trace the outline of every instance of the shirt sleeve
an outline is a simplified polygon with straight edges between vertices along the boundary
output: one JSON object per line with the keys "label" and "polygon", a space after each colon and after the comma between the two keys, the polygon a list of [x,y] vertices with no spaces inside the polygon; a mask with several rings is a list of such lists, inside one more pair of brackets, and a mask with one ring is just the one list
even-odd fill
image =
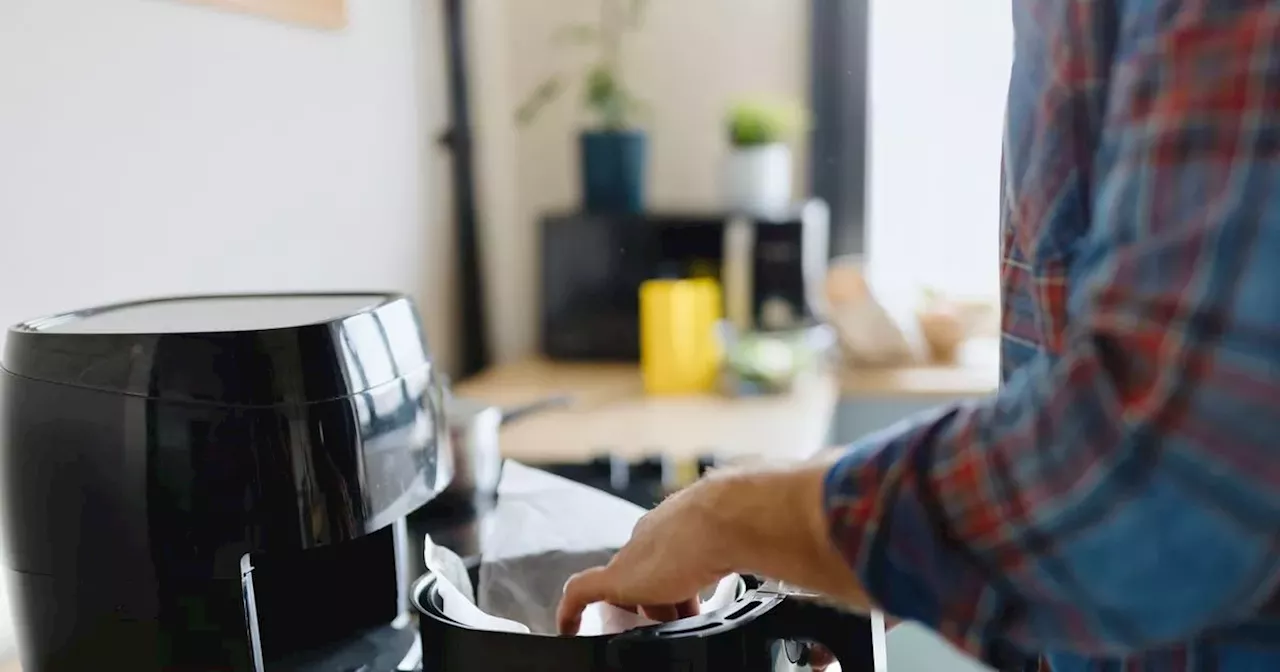
{"label": "shirt sleeve", "polygon": [[1108,89],[1105,117],[1092,170],[1089,236],[1072,251],[1066,327],[1057,346],[1014,373],[996,395],[982,401],[948,408],[864,439],[852,446],[827,476],[826,503],[833,540],[884,611],[931,627],[965,650],[983,656],[999,641],[1025,652],[1068,651],[1084,655],[1118,654],[1183,641],[1207,630],[1246,621],[1276,597],[1280,577],[1280,179],[1280,2],[1183,2],[1152,0],[1116,22],[1123,35]]}

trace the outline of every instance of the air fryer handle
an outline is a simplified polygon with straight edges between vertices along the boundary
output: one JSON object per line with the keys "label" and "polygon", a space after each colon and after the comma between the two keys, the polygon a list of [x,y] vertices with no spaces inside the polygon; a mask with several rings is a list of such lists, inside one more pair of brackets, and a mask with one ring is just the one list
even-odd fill
{"label": "air fryer handle", "polygon": [[876,672],[874,649],[874,629],[870,617],[848,611],[807,598],[792,595],[786,597],[760,621],[764,636],[783,640],[816,642],[826,648],[835,656],[844,672]]}

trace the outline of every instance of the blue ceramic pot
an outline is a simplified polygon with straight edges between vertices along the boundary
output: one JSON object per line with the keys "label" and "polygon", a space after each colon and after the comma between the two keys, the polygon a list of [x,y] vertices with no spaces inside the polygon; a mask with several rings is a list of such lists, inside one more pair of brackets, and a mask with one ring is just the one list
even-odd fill
{"label": "blue ceramic pot", "polygon": [[582,194],[584,210],[588,212],[617,213],[640,213],[643,209],[647,155],[647,138],[642,131],[585,131],[580,136]]}

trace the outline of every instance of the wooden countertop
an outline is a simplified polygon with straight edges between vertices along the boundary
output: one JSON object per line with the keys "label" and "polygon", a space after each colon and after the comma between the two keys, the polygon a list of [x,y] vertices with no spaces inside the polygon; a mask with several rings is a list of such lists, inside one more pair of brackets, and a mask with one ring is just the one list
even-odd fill
{"label": "wooden countertop", "polygon": [[860,397],[881,397],[947,398],[988,395],[996,391],[999,383],[999,348],[997,339],[978,339],[963,345],[956,365],[926,365],[906,367],[856,370],[850,369],[842,372],[839,379],[841,398]]}
{"label": "wooden countertop", "polygon": [[834,376],[814,376],[798,382],[790,394],[762,397],[728,398],[713,394],[672,397],[644,396],[637,366],[624,364],[559,363],[533,359],[494,368],[455,386],[456,394],[507,407],[559,395],[570,395],[571,405],[530,415],[503,428],[501,442],[504,456],[529,463],[588,460],[606,452],[629,458],[655,453],[678,457],[690,457],[710,453],[725,457],[756,457],[785,460],[807,457],[823,447],[838,397]]}
{"label": "wooden countertop", "polygon": [[980,396],[995,392],[999,382],[998,370],[995,366],[988,369],[936,366],[921,366],[906,368],[896,368],[844,371],[839,378],[841,397],[948,397]]}
{"label": "wooden countertop", "polygon": [[499,366],[456,385],[456,394],[508,408],[564,394],[573,398],[569,407],[546,410],[518,420],[502,429],[501,444],[506,457],[533,463],[553,461],[584,461],[607,452],[628,458],[657,453],[683,458],[712,452],[720,457],[753,457],[784,460],[806,457],[823,448],[838,399],[864,397],[948,398],[985,395],[994,391],[998,383],[998,351],[993,342],[977,341],[965,347],[957,365],[846,371],[836,375],[817,375],[799,382],[790,394],[767,397],[730,398],[712,394],[677,397],[652,397],[644,395],[638,367],[632,364],[565,363],[534,359]]}

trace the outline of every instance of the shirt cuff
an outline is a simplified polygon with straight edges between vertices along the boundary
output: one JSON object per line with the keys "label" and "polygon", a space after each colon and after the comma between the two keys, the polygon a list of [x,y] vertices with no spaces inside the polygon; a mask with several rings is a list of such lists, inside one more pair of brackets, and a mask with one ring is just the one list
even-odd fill
{"label": "shirt cuff", "polygon": [[824,484],[824,503],[831,540],[858,578],[873,602],[885,613],[930,627],[963,652],[999,670],[1036,670],[1033,660],[996,636],[994,625],[1002,622],[1007,603],[999,597],[976,562],[956,543],[950,540],[939,510],[930,493],[922,458],[920,439],[897,429],[870,436],[849,447],[842,458],[827,471]]}

